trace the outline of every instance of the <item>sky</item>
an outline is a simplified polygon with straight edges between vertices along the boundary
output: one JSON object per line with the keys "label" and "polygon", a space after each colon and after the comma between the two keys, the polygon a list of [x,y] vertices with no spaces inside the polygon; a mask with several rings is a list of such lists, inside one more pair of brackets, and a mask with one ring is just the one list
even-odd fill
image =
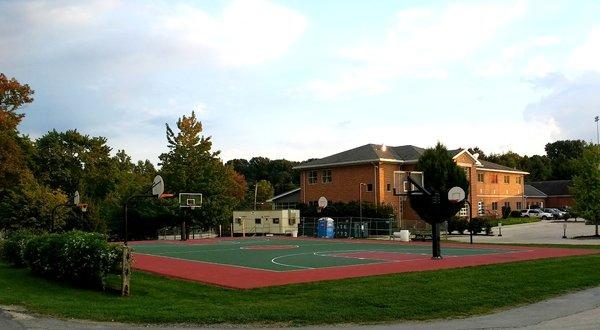
{"label": "sky", "polygon": [[23,109],[27,116],[19,129],[35,139],[50,130],[76,129],[85,134],[106,137],[114,152],[122,148],[136,160],[148,159],[157,164],[159,154],[166,151],[165,123],[174,126],[178,118],[194,111],[224,160],[260,156],[301,161],[310,158],[319,158],[368,143],[429,147],[440,141],[450,148],[478,146],[487,153],[513,151],[522,154],[543,154],[545,144],[560,139],[596,140],[595,116],[600,112],[600,1],[401,1],[331,0],[135,1],[105,0],[93,1],[0,1],[0,71],[34,88],[36,101]]}

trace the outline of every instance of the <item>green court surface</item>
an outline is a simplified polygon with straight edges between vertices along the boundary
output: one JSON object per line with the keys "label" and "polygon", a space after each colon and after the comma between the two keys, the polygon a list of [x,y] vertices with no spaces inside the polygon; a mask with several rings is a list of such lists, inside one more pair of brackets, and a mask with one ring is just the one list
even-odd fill
{"label": "green court surface", "polygon": [[[354,265],[374,264],[397,261],[413,261],[430,259],[431,253],[431,244],[411,245],[386,241],[378,242],[343,240],[291,239],[267,238],[249,238],[234,240],[212,240],[208,242],[191,242],[157,241],[134,245],[134,253],[192,261],[197,261],[257,269],[284,272],[305,269],[313,269]],[[446,257],[470,256],[479,255],[505,254],[513,251],[507,249],[455,247],[443,247],[442,254]]]}

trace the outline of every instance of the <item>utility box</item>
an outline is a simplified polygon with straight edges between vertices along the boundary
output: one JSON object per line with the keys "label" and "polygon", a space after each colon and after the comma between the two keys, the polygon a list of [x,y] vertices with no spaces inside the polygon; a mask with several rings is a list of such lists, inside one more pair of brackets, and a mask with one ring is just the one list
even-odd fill
{"label": "utility box", "polygon": [[300,210],[289,209],[285,210],[268,210],[246,211],[233,211],[233,234],[251,235],[260,234],[260,235],[271,234],[292,235],[293,233],[298,231],[298,225],[300,218]]}

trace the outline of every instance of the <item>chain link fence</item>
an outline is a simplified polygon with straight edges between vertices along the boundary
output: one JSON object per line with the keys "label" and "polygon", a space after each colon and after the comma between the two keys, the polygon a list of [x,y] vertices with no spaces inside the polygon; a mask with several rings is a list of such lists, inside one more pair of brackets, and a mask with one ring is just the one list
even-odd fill
{"label": "chain link fence", "polygon": [[[189,239],[214,238],[219,236],[219,231],[212,228],[205,230],[201,228],[197,227],[189,227],[185,230],[187,230]],[[174,226],[172,227],[165,227],[158,230],[158,236],[157,234],[159,240],[181,240],[181,226]]]}

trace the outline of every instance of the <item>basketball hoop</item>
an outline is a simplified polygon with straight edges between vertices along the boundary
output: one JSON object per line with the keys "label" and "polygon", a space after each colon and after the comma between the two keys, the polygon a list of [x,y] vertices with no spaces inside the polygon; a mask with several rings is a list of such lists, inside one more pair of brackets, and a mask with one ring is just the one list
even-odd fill
{"label": "basketball hoop", "polygon": [[466,195],[464,190],[460,187],[452,187],[448,192],[448,200],[452,203],[457,203],[461,202],[465,199]]}

